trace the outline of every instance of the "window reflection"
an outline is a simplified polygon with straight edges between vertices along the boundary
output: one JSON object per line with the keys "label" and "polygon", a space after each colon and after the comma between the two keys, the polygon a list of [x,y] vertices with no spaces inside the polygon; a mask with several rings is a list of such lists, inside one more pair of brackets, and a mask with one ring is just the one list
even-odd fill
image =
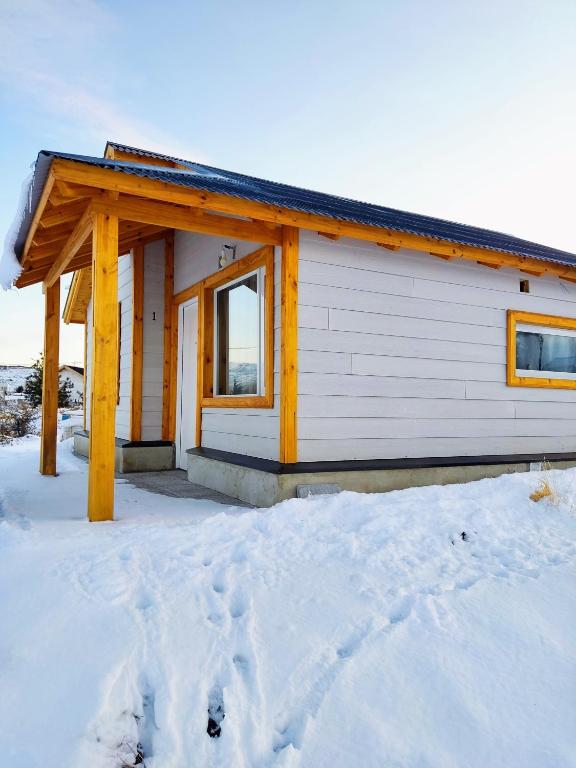
{"label": "window reflection", "polygon": [[576,373],[576,336],[560,335],[556,334],[518,331],[516,347],[516,368],[523,370],[543,371],[569,373]]}
{"label": "window reflection", "polygon": [[261,310],[259,285],[260,273],[258,272],[221,289],[216,292],[217,371],[216,376],[217,395],[258,395],[261,362],[260,357]]}

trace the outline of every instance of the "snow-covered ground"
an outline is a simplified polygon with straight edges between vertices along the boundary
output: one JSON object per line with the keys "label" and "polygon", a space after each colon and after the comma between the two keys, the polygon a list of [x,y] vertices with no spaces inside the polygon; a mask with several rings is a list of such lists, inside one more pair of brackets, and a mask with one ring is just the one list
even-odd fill
{"label": "snow-covered ground", "polygon": [[[457,486],[422,488],[380,495],[353,494],[286,502],[268,510],[248,511],[207,502],[161,497],[117,483],[117,523],[88,524],[85,520],[86,465],[71,454],[70,441],[59,444],[59,478],[43,478],[37,474],[38,439],[30,437],[0,451],[0,766],[8,768],[108,768],[135,765],[139,749],[148,768],[563,768],[576,765],[576,669],[575,470],[550,473],[561,499],[558,504],[529,501],[539,475],[525,474]],[[209,707],[215,728],[221,727],[220,739],[207,736]]]}

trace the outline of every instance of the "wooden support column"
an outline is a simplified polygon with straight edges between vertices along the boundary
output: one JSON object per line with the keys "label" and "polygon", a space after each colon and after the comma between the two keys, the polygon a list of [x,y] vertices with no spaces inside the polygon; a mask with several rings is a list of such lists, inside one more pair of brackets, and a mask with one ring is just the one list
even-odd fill
{"label": "wooden support column", "polygon": [[170,231],[165,238],[165,262],[164,285],[164,325],[163,348],[163,388],[162,411],[162,440],[174,440],[174,430],[172,425],[171,413],[172,401],[175,397],[176,380],[172,373],[174,367],[173,360],[172,337],[173,315],[174,273],[174,232]]}
{"label": "wooden support column", "polygon": [[60,320],[60,282],[58,278],[45,292],[44,360],[42,390],[42,421],[40,467],[40,474],[56,476],[57,430],[59,377],[59,342]]}
{"label": "wooden support column", "polygon": [[93,328],[91,362],[90,445],[88,495],[88,516],[90,521],[113,520],[114,504],[115,421],[117,398],[117,359],[119,347],[118,330],[118,217],[106,214],[94,214],[92,267],[93,273]]}
{"label": "wooden support column", "polygon": [[130,435],[132,441],[140,441],[142,430],[142,385],[143,363],[143,313],[144,291],[144,246],[140,244],[133,249],[133,313],[132,346],[131,393],[131,400]]}
{"label": "wooden support column", "polygon": [[298,270],[299,235],[298,228],[286,226],[283,229],[281,270],[281,359],[280,382],[280,463],[293,463],[297,461],[297,376],[298,354]]}
{"label": "wooden support column", "polygon": [[88,348],[88,305],[85,312],[84,333],[84,352],[83,363],[84,367],[83,376],[83,395],[82,399],[83,407],[83,430],[86,431],[86,408],[87,386],[87,364],[88,360],[87,356]]}

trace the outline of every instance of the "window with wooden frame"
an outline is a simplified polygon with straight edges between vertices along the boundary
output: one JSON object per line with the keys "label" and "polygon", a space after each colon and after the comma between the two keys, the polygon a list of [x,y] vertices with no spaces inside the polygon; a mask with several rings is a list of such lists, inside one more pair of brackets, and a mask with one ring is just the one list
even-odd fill
{"label": "window with wooden frame", "polygon": [[205,280],[202,287],[203,301],[203,392],[202,407],[269,408],[273,406],[274,265],[274,248],[266,246],[241,259]]}
{"label": "window with wooden frame", "polygon": [[514,386],[548,388],[576,388],[576,318],[567,318],[512,310],[508,310],[507,367],[507,385]]}

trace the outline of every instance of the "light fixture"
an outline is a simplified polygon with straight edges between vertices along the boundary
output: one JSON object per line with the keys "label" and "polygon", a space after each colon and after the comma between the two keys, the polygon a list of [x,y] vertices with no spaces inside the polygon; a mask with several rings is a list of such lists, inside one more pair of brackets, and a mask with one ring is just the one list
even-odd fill
{"label": "light fixture", "polygon": [[219,264],[219,268],[223,268],[229,265],[233,261],[235,260],[236,246],[234,245],[223,244],[221,250],[218,263]]}

